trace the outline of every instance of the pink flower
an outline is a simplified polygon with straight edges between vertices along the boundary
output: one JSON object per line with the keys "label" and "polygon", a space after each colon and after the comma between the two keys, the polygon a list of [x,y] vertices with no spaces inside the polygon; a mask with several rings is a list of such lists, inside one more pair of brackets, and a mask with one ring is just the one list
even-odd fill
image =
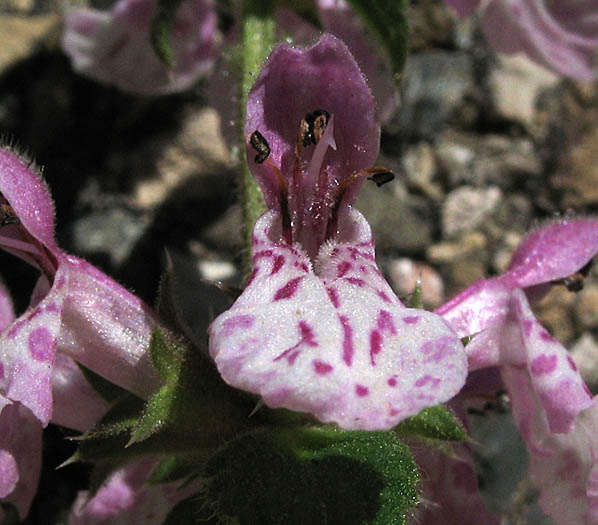
{"label": "pink flower", "polygon": [[146,458],[129,463],[112,474],[91,499],[87,491],[79,492],[68,521],[68,525],[99,525],[108,523],[119,524],[139,523],[145,525],[161,525],[171,509],[179,501],[189,496],[198,490],[197,483],[192,483],[183,488],[178,488],[180,483],[156,484],[152,485],[148,483],[148,478],[157,463],[156,459]]}
{"label": "pink flower", "polygon": [[378,154],[380,129],[375,117],[373,98],[354,60],[341,40],[325,34],[316,45],[302,50],[284,44],[274,48],[248,97],[245,130],[249,166],[262,188],[269,209],[254,226],[252,248],[254,270],[245,290],[229,311],[218,317],[210,327],[210,351],[224,380],[231,385],[261,395],[267,405],[312,413],[322,421],[336,423],[347,429],[385,429],[426,407],[450,399],[463,386],[466,370],[463,346],[439,316],[422,310],[405,308],[394,294],[376,266],[372,234],[366,219],[351,206],[367,173]]}
{"label": "pink flower", "polygon": [[[533,315],[528,301],[542,296],[554,283],[570,277],[584,268],[598,251],[598,219],[561,219],[532,232],[522,243],[514,255],[508,272],[497,278],[479,281],[437,310],[460,336],[474,335],[466,349],[470,370],[498,366],[512,402],[513,414],[519,430],[530,450],[530,473],[541,489],[540,504],[545,512],[559,523],[594,523],[598,518],[598,510],[596,501],[598,450],[594,443],[593,430],[597,424],[596,401],[581,378],[573,361],[566,350],[545,330]],[[567,505],[556,505],[556,501],[567,501]]]}
{"label": "pink flower", "polygon": [[[496,50],[509,54],[518,53],[525,53],[529,58],[562,74],[588,82],[594,81],[598,75],[598,63],[596,57],[596,51],[598,47],[598,3],[594,0],[581,0],[574,2],[567,2],[556,0],[489,0],[482,8],[482,25],[487,38]],[[445,0],[463,17],[469,15],[479,6],[481,0]]]}
{"label": "pink flower", "polygon": [[29,308],[15,320],[8,295],[3,288],[0,294],[0,470],[0,497],[16,504],[21,517],[25,516],[36,489],[40,457],[41,429],[51,421],[82,431],[87,430],[106,411],[107,405],[89,386],[73,360],[77,361],[116,384],[143,397],[148,396],[160,383],[146,353],[153,328],[157,326],[156,316],[144,303],[101,272],[81,259],[65,254],[56,244],[54,238],[54,209],[48,190],[36,173],[12,151],[0,148],[0,246],[40,270],[40,276],[32,295]]}
{"label": "pink flower", "polygon": [[409,523],[429,525],[477,525],[482,523],[486,525],[497,525],[500,521],[499,516],[488,512],[479,493],[478,484],[470,452],[468,446],[464,444],[456,444],[448,451],[426,447],[417,449],[413,447],[414,457],[420,469],[421,475],[420,512],[417,513]]}
{"label": "pink flower", "polygon": [[114,85],[122,90],[145,94],[161,94],[185,90],[212,69],[215,60],[220,37],[217,27],[217,16],[212,0],[186,0],[180,4],[172,30],[171,41],[174,58],[174,66],[171,70],[157,57],[150,42],[150,25],[156,10],[156,0],[118,0],[108,12],[85,8],[70,8],[65,15],[65,28],[62,43],[64,49],[71,59],[75,70],[98,80]]}

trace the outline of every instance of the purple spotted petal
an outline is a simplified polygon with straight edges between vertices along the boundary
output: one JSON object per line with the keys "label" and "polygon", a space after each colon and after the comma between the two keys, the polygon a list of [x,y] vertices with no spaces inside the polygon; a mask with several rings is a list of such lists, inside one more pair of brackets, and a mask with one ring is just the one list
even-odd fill
{"label": "purple spotted petal", "polygon": [[500,517],[489,512],[485,507],[479,491],[477,479],[469,449],[466,445],[454,445],[450,454],[429,447],[413,449],[415,459],[421,472],[421,511],[416,516],[412,523],[422,523],[426,525],[476,525],[480,524],[493,525],[500,523]]}
{"label": "purple spotted petal", "polygon": [[159,384],[159,379],[152,366],[147,352],[152,331],[158,326],[157,317],[145,303],[87,262],[72,256],[66,256],[63,265],[68,268],[69,282],[69,292],[64,305],[62,324],[58,346],[60,351],[116,384],[143,397],[147,397]]}
{"label": "purple spotted petal", "polygon": [[56,354],[57,342],[61,328],[61,318],[63,307],[68,291],[67,272],[59,267],[53,286],[44,299],[13,322],[0,336],[0,389],[8,399],[20,402],[34,414],[45,427],[50,420],[52,411],[51,376]]}
{"label": "purple spotted petal", "polygon": [[188,0],[182,3],[177,12],[171,35],[171,42],[174,58],[174,67],[170,69],[158,59],[150,43],[149,28],[156,9],[156,0],[119,0],[109,11],[103,12],[85,8],[74,8],[67,11],[62,46],[71,59],[75,70],[96,79],[116,86],[123,90],[145,94],[162,94],[186,89],[211,70],[215,59],[220,36],[217,27],[217,17],[213,2],[209,0]]}
{"label": "purple spotted petal", "polygon": [[253,235],[253,273],[246,289],[231,309],[217,318],[210,327],[210,351],[223,378],[231,385],[261,395],[268,405],[312,413],[323,422],[334,422],[347,429],[380,429],[389,428],[425,407],[450,399],[463,385],[467,373],[462,343],[438,316],[426,311],[405,308],[394,295],[376,267],[370,227],[359,212],[350,209],[339,227],[344,236],[323,245],[312,269],[310,260],[298,245],[290,246],[273,242],[280,219],[276,212],[269,212],[257,222]]}
{"label": "purple spotted petal", "polygon": [[32,415],[30,411],[18,403],[11,405],[0,407],[0,499],[15,506],[21,519],[25,518],[37,489],[41,465],[41,454],[42,428],[38,420]]}
{"label": "purple spotted petal", "polygon": [[[315,193],[317,178],[304,176],[292,177],[296,161],[295,152],[301,121],[305,115],[319,109],[327,111],[334,119],[334,141],[337,147],[326,152],[327,173],[326,188],[319,187],[320,192],[331,191],[354,172],[371,167],[377,157],[379,148],[380,127],[376,119],[373,97],[355,61],[345,45],[332,35],[326,34],[314,45],[305,49],[284,45],[277,46],[267,60],[248,97],[245,130],[247,139],[257,129],[269,143],[271,152],[270,159],[281,171],[291,189],[291,198]],[[280,209],[279,187],[270,163],[257,164],[254,160],[255,152],[248,143],[247,156],[250,169],[262,187],[269,209]],[[346,202],[350,203],[356,196],[362,181],[355,181],[346,197]],[[302,160],[309,163],[310,157]]]}
{"label": "purple spotted petal", "polygon": [[592,395],[583,381],[566,349],[551,336],[541,325],[534,316],[530,308],[524,293],[517,289],[513,295],[513,306],[519,327],[533,388],[545,410],[551,431],[563,433],[569,431],[577,414],[592,405]]}
{"label": "purple spotted petal", "polygon": [[551,431],[547,417],[539,398],[534,394],[530,377],[525,371],[512,369],[503,371],[503,377],[510,393],[512,407],[520,431],[529,448],[529,473],[531,481],[541,490],[538,502],[543,511],[557,523],[590,525],[598,521],[598,448],[596,437],[598,430],[598,405],[595,399],[591,406],[577,415],[571,429],[565,433],[556,433]]}
{"label": "purple spotted petal", "polygon": [[514,287],[522,288],[563,278],[575,273],[588,263],[591,258],[598,252],[598,219],[562,219],[539,228],[528,235],[521,243],[513,256],[507,273],[504,277],[509,284]]}
{"label": "purple spotted petal", "polygon": [[485,34],[492,45],[499,51],[511,54],[522,52],[533,60],[562,74],[588,82],[595,80],[598,74],[595,58],[595,54],[598,43],[598,4],[593,0],[583,0],[575,2],[560,2],[553,0],[523,0],[516,2],[505,0],[491,0],[483,12],[482,23]]}
{"label": "purple spotted petal", "polygon": [[71,358],[61,354],[57,354],[52,373],[52,390],[54,402],[52,417],[52,423],[82,432],[89,430],[107,411],[110,404],[102,398],[87,381],[80,368]]}
{"label": "purple spotted petal", "polygon": [[102,525],[108,523],[159,525],[163,523],[168,513],[177,502],[197,491],[197,485],[192,483],[179,490],[176,483],[153,485],[149,484],[147,479],[157,462],[156,458],[149,458],[132,462],[112,474],[106,482],[90,500],[88,491],[79,493],[69,516],[68,525]]}

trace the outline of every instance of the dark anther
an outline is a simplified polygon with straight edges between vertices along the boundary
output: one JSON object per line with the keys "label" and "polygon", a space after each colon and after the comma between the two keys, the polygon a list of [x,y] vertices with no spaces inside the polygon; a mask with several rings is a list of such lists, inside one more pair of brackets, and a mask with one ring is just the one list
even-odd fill
{"label": "dark anther", "polygon": [[372,180],[378,187],[380,187],[385,184],[394,180],[395,176],[389,169],[382,168],[372,173],[368,178],[368,180]]}
{"label": "dark anther", "polygon": [[302,121],[301,136],[304,148],[312,144],[317,144],[323,135],[331,115],[325,110],[318,109],[311,113],[307,113],[304,120]]}
{"label": "dark anther", "polygon": [[0,205],[0,226],[4,226],[12,224],[18,224],[20,221],[14,212],[11,206],[6,203]]}
{"label": "dark anther", "polygon": [[257,153],[254,159],[255,162],[259,164],[263,163],[269,156],[271,151],[269,145],[267,141],[260,132],[256,130],[252,134],[250,138],[250,143],[253,148]]}
{"label": "dark anther", "polygon": [[574,292],[578,292],[582,290],[584,286],[584,281],[592,267],[595,259],[591,259],[588,263],[577,272],[564,278],[560,280],[554,281],[555,284],[561,284],[565,286],[569,291]]}

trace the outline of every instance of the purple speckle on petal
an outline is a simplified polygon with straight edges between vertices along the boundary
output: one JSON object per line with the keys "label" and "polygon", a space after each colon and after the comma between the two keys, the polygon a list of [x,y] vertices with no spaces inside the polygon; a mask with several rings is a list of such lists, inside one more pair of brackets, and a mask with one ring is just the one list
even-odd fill
{"label": "purple speckle on petal", "polygon": [[303,277],[297,277],[287,282],[284,286],[277,290],[274,296],[273,300],[276,301],[283,299],[288,299],[292,297],[296,293],[300,283]]}
{"label": "purple speckle on petal", "polygon": [[312,363],[314,367],[315,372],[319,375],[325,375],[333,371],[333,366],[325,362],[318,360],[314,360]]}
{"label": "purple speckle on petal", "polygon": [[59,313],[61,312],[61,308],[57,303],[51,302],[53,303],[49,303],[45,308],[45,310],[48,312],[55,313]]}
{"label": "purple speckle on petal", "polygon": [[52,361],[55,341],[48,329],[44,327],[37,327],[29,334],[28,341],[29,349],[32,356],[36,361]]}
{"label": "purple speckle on petal", "polygon": [[259,267],[257,266],[255,266],[252,270],[252,271],[248,280],[246,284],[246,288],[247,287],[253,282],[259,271]]}
{"label": "purple speckle on petal", "polygon": [[337,265],[337,275],[340,279],[340,277],[344,277],[351,268],[351,263],[347,261],[343,261]]}
{"label": "purple speckle on petal", "polygon": [[593,398],[593,395],[588,386],[584,383],[582,383],[583,389],[586,394],[591,398]]}
{"label": "purple speckle on petal", "polygon": [[383,338],[382,334],[377,330],[373,330],[370,334],[370,358],[372,366],[375,366],[375,357],[381,350]]}
{"label": "purple speckle on petal", "polygon": [[334,288],[326,288],[327,293],[332,303],[335,308],[339,308],[340,304],[337,292]]}
{"label": "purple speckle on petal", "polygon": [[285,257],[282,255],[277,255],[274,260],[273,266],[270,275],[273,275],[279,272],[284,265],[285,261]]}
{"label": "purple speckle on petal", "polygon": [[391,303],[391,301],[387,294],[383,291],[382,290],[378,290],[377,292],[380,298],[382,298],[382,300],[388,303]]}
{"label": "purple speckle on petal", "polygon": [[380,330],[387,330],[392,334],[396,334],[396,328],[393,321],[392,314],[389,312],[384,310],[380,310],[378,316],[377,321],[377,325]]}
{"label": "purple speckle on petal", "polygon": [[301,342],[313,347],[318,346],[318,344],[314,338],[313,330],[306,321],[299,321],[299,327],[301,335]]}
{"label": "purple speckle on petal", "polygon": [[567,360],[570,367],[573,371],[577,371],[577,367],[575,363],[571,357],[572,356],[567,356]]}
{"label": "purple speckle on petal", "polygon": [[525,320],[523,323],[523,327],[525,336],[528,337],[529,337],[532,331],[533,324],[531,320]]}
{"label": "purple speckle on petal", "polygon": [[387,384],[391,387],[396,387],[397,383],[397,381],[395,377],[392,377],[387,380]]}
{"label": "purple speckle on petal", "polygon": [[254,317],[250,315],[238,315],[225,320],[223,324],[223,328],[228,331],[233,331],[239,329],[248,329],[253,325],[254,321]]}
{"label": "purple speckle on petal", "polygon": [[4,378],[4,366],[1,362],[0,365],[0,380]]}
{"label": "purple speckle on petal", "polygon": [[530,367],[530,371],[532,375],[537,376],[552,373],[557,367],[557,363],[558,357],[554,354],[550,356],[543,354],[535,358],[532,362]]}
{"label": "purple speckle on petal", "polygon": [[423,344],[421,348],[422,353],[427,356],[425,362],[429,362],[431,361],[437,363],[443,360],[444,358],[453,353],[453,339],[447,336],[429,341]]}
{"label": "purple speckle on petal", "polygon": [[345,363],[351,367],[354,351],[352,336],[352,328],[349,323],[349,319],[345,316],[340,315],[339,318],[341,322],[343,329],[344,333],[343,346],[343,359]]}
{"label": "purple speckle on petal", "polygon": [[66,279],[63,274],[54,285],[54,286],[56,290],[60,290],[65,284],[66,283]]}
{"label": "purple speckle on petal", "polygon": [[415,382],[415,387],[421,387],[430,384],[431,387],[435,387],[440,383],[440,379],[434,377],[429,375],[425,375],[421,377]]}
{"label": "purple speckle on petal", "polygon": [[357,286],[362,287],[366,286],[366,282],[362,279],[353,277],[352,277],[345,278],[346,281],[353,285]]}
{"label": "purple speckle on petal", "polygon": [[544,331],[543,330],[540,334],[541,339],[547,342],[555,342],[555,340],[548,332]]}
{"label": "purple speckle on petal", "polygon": [[27,320],[25,319],[21,319],[14,322],[12,326],[8,332],[7,337],[10,339],[14,339],[21,329],[27,322]]}
{"label": "purple speckle on petal", "polygon": [[366,387],[360,384],[356,384],[355,390],[357,395],[360,397],[364,397],[368,395],[369,393],[369,389]]}
{"label": "purple speckle on petal", "polygon": [[419,316],[407,316],[403,318],[404,323],[409,324],[414,324],[418,322],[420,318]]}

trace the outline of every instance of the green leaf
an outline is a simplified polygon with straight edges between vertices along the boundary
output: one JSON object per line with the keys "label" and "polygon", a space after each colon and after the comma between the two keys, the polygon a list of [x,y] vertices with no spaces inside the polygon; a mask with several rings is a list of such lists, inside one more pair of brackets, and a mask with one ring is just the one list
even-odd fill
{"label": "green leaf", "polygon": [[169,513],[165,520],[163,525],[218,525],[221,523],[219,519],[213,515],[209,508],[200,494],[196,494],[178,503]]}
{"label": "green leaf", "polygon": [[379,44],[385,47],[392,61],[393,71],[397,79],[400,75],[405,64],[408,48],[408,31],[407,12],[409,4],[408,0],[348,0],[348,2],[374,32],[378,38]]}
{"label": "green leaf", "polygon": [[347,432],[322,428],[285,430],[273,428],[257,430],[234,439],[210,458],[205,471],[205,496],[207,504],[222,521],[236,521],[245,525],[325,523],[392,525],[403,524],[409,511],[417,502],[418,473],[407,446],[397,441],[392,432]]}
{"label": "green leaf", "polygon": [[398,435],[402,437],[427,440],[456,442],[468,440],[468,436],[466,431],[448,408],[442,405],[438,405],[423,410],[415,416],[408,418],[399,424],[395,429]]}
{"label": "green leaf", "polygon": [[170,67],[174,65],[173,55],[171,47],[170,37],[172,28],[176,15],[177,10],[183,0],[158,0],[156,13],[152,21],[150,31],[150,39],[153,49],[160,60]]}

